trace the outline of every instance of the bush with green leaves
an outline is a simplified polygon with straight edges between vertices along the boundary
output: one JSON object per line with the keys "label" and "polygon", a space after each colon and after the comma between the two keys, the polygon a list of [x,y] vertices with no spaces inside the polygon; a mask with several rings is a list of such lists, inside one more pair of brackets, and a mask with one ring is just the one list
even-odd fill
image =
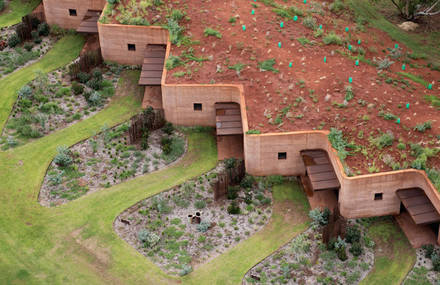
{"label": "bush with green leaves", "polygon": [[161,139],[161,148],[164,154],[167,155],[170,153],[171,153],[172,148],[171,147],[172,139],[168,136],[163,136]]}
{"label": "bush with green leaves", "polygon": [[138,238],[146,247],[150,247],[150,248],[154,246],[160,241],[160,237],[154,233],[147,231],[149,230],[143,229],[138,232]]}
{"label": "bush with green leaves", "polygon": [[193,269],[192,268],[190,265],[184,265],[180,271],[179,274],[179,276],[184,276],[192,272]]}
{"label": "bush with green leaves", "polygon": [[120,2],[118,1],[120,0],[107,0],[107,1],[110,5],[114,5]]}
{"label": "bush with green leaves", "polygon": [[18,33],[13,33],[8,39],[8,46],[12,48],[16,47],[17,45],[21,43],[21,41],[18,35],[16,34]]}
{"label": "bush with green leaves", "polygon": [[101,97],[100,93],[95,91],[90,96],[87,101],[88,101],[89,105],[93,106],[97,106],[101,105],[102,101],[102,97]]}
{"label": "bush with green leaves", "polygon": [[303,25],[308,28],[312,30],[316,30],[317,26],[317,22],[315,18],[311,16],[308,16],[303,19]]}
{"label": "bush with green leaves", "polygon": [[379,149],[383,149],[384,148],[392,145],[394,141],[394,135],[390,132],[386,132],[388,133],[383,133],[380,135],[374,138],[370,138],[370,142]]}
{"label": "bush with green leaves", "polygon": [[65,146],[61,146],[57,147],[57,154],[54,159],[54,163],[60,167],[64,167],[63,168],[70,166],[73,162],[73,160],[70,154],[70,150]]}
{"label": "bush with green leaves", "polygon": [[168,122],[167,121],[163,127],[162,126],[162,131],[166,134],[170,136],[171,135],[172,135],[174,131],[174,127],[172,123]]}
{"label": "bush with green leaves", "polygon": [[40,36],[48,36],[50,33],[50,28],[48,24],[44,22],[39,24],[37,29]]}
{"label": "bush with green leaves", "polygon": [[334,247],[338,257],[341,261],[344,261],[348,259],[348,257],[346,251],[346,242],[339,235],[334,244]]}
{"label": "bush with green leaves", "polygon": [[435,248],[434,245],[430,244],[425,244],[427,245],[423,245],[422,248],[425,252],[425,257],[430,259],[431,258]]}
{"label": "bush with green leaves", "polygon": [[348,243],[353,243],[360,242],[361,236],[361,232],[358,226],[356,225],[351,226],[347,227],[346,234],[345,238]]}
{"label": "bush with green leaves", "polygon": [[436,252],[431,255],[431,259],[433,267],[433,270],[436,271],[440,272],[440,254]]}
{"label": "bush with green leaves", "polygon": [[414,131],[415,130],[422,133],[426,131],[427,130],[432,128],[432,124],[431,121],[426,121],[426,122],[419,124],[414,127]]}
{"label": "bush with green leaves", "polygon": [[237,159],[235,158],[227,158],[229,159],[225,159],[224,161],[226,169],[231,169],[235,167],[237,163]]}
{"label": "bush with green leaves", "polygon": [[227,198],[230,200],[236,200],[234,199],[238,198],[238,193],[240,190],[239,186],[229,186],[227,192]]}
{"label": "bush with green leaves", "polygon": [[84,91],[84,86],[75,81],[73,81],[72,84],[72,90],[75,95],[79,95],[83,93]]}
{"label": "bush with green leaves", "polygon": [[363,250],[362,246],[360,242],[356,242],[352,243],[352,245],[349,250],[355,257],[359,256],[363,254]]}
{"label": "bush with green leaves", "polygon": [[84,84],[88,82],[90,80],[91,76],[90,74],[83,72],[79,72],[77,75],[77,77],[79,81],[79,82]]}
{"label": "bush with green leaves", "polygon": [[5,9],[6,3],[5,5],[5,0],[0,0],[0,11],[3,11]]}
{"label": "bush with green leaves", "polygon": [[177,67],[184,65],[184,61],[182,60],[180,56],[178,56],[170,55],[167,59],[166,64],[165,66],[167,70],[171,70]]}
{"label": "bush with green leaves", "polygon": [[33,95],[33,91],[31,87],[29,85],[25,85],[18,91],[18,95],[20,99],[31,99]]}
{"label": "bush with green leaves", "polygon": [[325,208],[322,212],[320,208],[315,208],[309,212],[309,216],[312,220],[312,223],[311,223],[313,227],[318,227],[323,226],[328,224],[328,222],[330,215],[330,210],[327,208]]}
{"label": "bush with green leaves", "polygon": [[203,233],[207,232],[209,228],[210,228],[212,223],[210,222],[212,221],[206,220],[202,220],[200,224],[197,225],[197,229],[198,231]]}
{"label": "bush with green leaves", "polygon": [[338,13],[342,11],[346,8],[346,6],[343,0],[336,0],[331,4],[329,6],[330,11],[335,12],[333,13]]}
{"label": "bush with green leaves", "polygon": [[240,214],[241,211],[239,206],[237,202],[236,201],[232,201],[232,203],[228,206],[227,211],[228,213],[233,215]]}
{"label": "bush with green leaves", "polygon": [[248,189],[252,187],[255,183],[256,181],[254,177],[252,175],[246,174],[243,179],[242,179],[240,183],[240,187]]}

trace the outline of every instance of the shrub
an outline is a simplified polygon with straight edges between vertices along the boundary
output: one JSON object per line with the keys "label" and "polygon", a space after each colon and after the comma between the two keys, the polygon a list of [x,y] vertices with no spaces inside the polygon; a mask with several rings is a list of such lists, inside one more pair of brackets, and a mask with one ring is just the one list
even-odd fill
{"label": "shrub", "polygon": [[201,223],[197,225],[197,229],[198,231],[203,233],[207,231],[211,226],[211,222],[207,220],[203,220],[202,222],[201,220]]}
{"label": "shrub", "polygon": [[8,39],[8,46],[12,48],[16,47],[21,41],[18,35],[16,34],[18,33],[15,33],[11,35]]}
{"label": "shrub", "polygon": [[183,19],[183,18],[185,15],[185,13],[180,10],[176,9],[173,9],[171,12],[170,16],[171,18],[172,19],[178,22]]}
{"label": "shrub", "polygon": [[238,193],[240,189],[238,186],[229,186],[228,188],[227,197],[229,200],[233,200],[237,198],[238,198]]}
{"label": "shrub", "polygon": [[78,95],[83,93],[84,91],[84,86],[75,81],[72,84],[72,90],[75,95]]}
{"label": "shrub", "polygon": [[204,34],[206,37],[211,36],[213,36],[220,39],[222,38],[222,34],[218,31],[214,29],[207,27],[209,28],[205,28],[204,33]]}
{"label": "shrub", "polygon": [[6,5],[5,2],[5,0],[0,0],[0,11],[3,11]]}
{"label": "shrub", "polygon": [[327,34],[323,39],[324,44],[329,45],[331,44],[342,45],[342,41],[341,37],[334,33],[335,32],[330,32],[332,33]]}
{"label": "shrub", "polygon": [[192,272],[192,267],[189,265],[184,265],[179,273],[179,276],[184,276]]}
{"label": "shrub", "polygon": [[170,154],[172,149],[171,148],[172,139],[170,137],[166,136],[163,136],[161,140],[161,147],[164,154],[166,155]]}
{"label": "shrub", "polygon": [[434,252],[434,246],[431,244],[427,244],[422,246],[422,250],[423,248],[425,252],[425,257],[430,259],[432,256]]}
{"label": "shrub", "polygon": [[347,102],[353,99],[354,97],[354,95],[353,90],[351,85],[349,85],[345,87],[346,95],[345,94],[345,99]]}
{"label": "shrub", "polygon": [[317,227],[327,225],[330,214],[330,212],[328,208],[325,208],[322,212],[319,208],[315,208],[309,212],[309,216],[312,220],[312,226]]}
{"label": "shrub", "polygon": [[255,182],[255,178],[253,176],[246,174],[245,176],[240,183],[240,185],[242,188],[246,188],[248,189],[252,187]]}
{"label": "shrub", "polygon": [[97,106],[101,104],[102,103],[102,99],[100,94],[99,93],[95,91],[96,92],[93,92],[90,96],[87,101],[88,101],[89,105],[93,106]]}
{"label": "shrub", "polygon": [[200,210],[201,209],[205,208],[206,206],[206,202],[203,200],[197,200],[196,202],[195,200],[194,206],[195,208]]}
{"label": "shrub", "polygon": [[377,69],[381,70],[385,70],[389,68],[394,62],[390,60],[386,57],[383,59],[376,59],[374,56],[373,61],[377,66]]}
{"label": "shrub", "polygon": [[102,81],[103,79],[102,71],[98,68],[96,68],[92,70],[92,78],[93,78],[97,80]]}
{"label": "shrub", "polygon": [[353,255],[353,256],[357,256],[355,257],[362,255],[363,251],[363,249],[360,243],[359,242],[355,242],[355,244],[354,242],[349,250]]}
{"label": "shrub", "polygon": [[160,237],[154,233],[152,233],[146,230],[147,229],[143,229],[138,232],[138,239],[147,247],[152,247],[157,244],[160,240]]}
{"label": "shrub", "polygon": [[315,18],[310,16],[308,16],[303,19],[303,25],[308,28],[314,30],[317,28],[317,22]]}
{"label": "shrub", "polygon": [[37,29],[40,36],[48,36],[50,32],[50,28],[48,24],[44,22],[39,24]]}
{"label": "shrub", "polygon": [[383,134],[375,138],[372,138],[370,142],[378,148],[381,149],[385,147],[390,146],[392,145],[394,141],[394,137],[392,133],[383,133]]}
{"label": "shrub", "polygon": [[102,87],[102,80],[100,80],[96,78],[92,78],[87,82],[87,86],[91,88],[92,89],[96,90],[100,90]]}
{"label": "shrub", "polygon": [[31,87],[27,85],[25,85],[18,91],[18,95],[20,99],[31,99],[33,94],[33,91]]}
{"label": "shrub", "polygon": [[73,163],[73,160],[70,155],[70,150],[65,146],[60,146],[57,148],[57,152],[58,152],[54,159],[54,163],[60,167],[67,167]]}
{"label": "shrub", "polygon": [[358,226],[354,225],[355,226],[350,226],[347,228],[346,235],[346,241],[349,243],[358,243],[360,240],[361,236],[361,232]]}
{"label": "shrub", "polygon": [[170,151],[167,153],[164,152],[161,157],[168,163],[175,161],[178,158],[185,152],[185,142],[182,138],[178,137],[173,137],[171,140],[171,144],[169,145]]}
{"label": "shrub", "polygon": [[237,205],[236,201],[232,201],[232,203],[228,206],[227,211],[230,214],[234,214],[232,215],[239,214],[240,214],[240,208],[238,204]]}
{"label": "shrub", "polygon": [[120,0],[107,0],[107,1],[110,5],[114,5],[120,2],[118,1]]}
{"label": "shrub", "polygon": [[63,87],[59,89],[58,89],[55,95],[56,98],[61,98],[61,97],[70,95],[70,93],[71,89],[67,87]]}
{"label": "shrub", "polygon": [[179,66],[180,66],[184,65],[184,61],[178,56],[170,55],[167,60],[166,63],[166,68],[167,70],[171,70]]}
{"label": "shrub", "polygon": [[329,7],[330,11],[331,11],[335,13],[339,13],[340,12],[346,8],[345,3],[344,4],[343,0],[335,0]]}
{"label": "shrub", "polygon": [[432,264],[433,266],[433,270],[436,271],[440,272],[440,255],[436,253],[433,253],[431,257]]}
{"label": "shrub", "polygon": [[422,133],[426,131],[427,130],[432,128],[431,121],[426,121],[428,122],[425,122],[421,124],[416,125],[413,129],[419,132],[423,132]]}
{"label": "shrub", "polygon": [[162,129],[163,132],[168,135],[172,135],[174,131],[174,127],[172,123],[168,122],[167,121]]}
{"label": "shrub", "polygon": [[90,74],[83,72],[79,72],[77,75],[77,77],[79,81],[79,82],[84,84],[88,82],[89,81],[91,76],[90,75]]}
{"label": "shrub", "polygon": [[342,131],[335,128],[331,128],[328,138],[333,148],[334,148],[338,151],[338,155],[341,160],[344,160],[349,154],[349,153],[346,149],[349,145],[345,139],[343,137]]}
{"label": "shrub", "polygon": [[24,49],[28,51],[31,51],[33,47],[33,44],[28,42],[24,44]]}
{"label": "shrub", "polygon": [[231,169],[235,167],[237,162],[237,159],[233,158],[227,158],[229,159],[225,159],[224,161],[226,168],[227,169]]}

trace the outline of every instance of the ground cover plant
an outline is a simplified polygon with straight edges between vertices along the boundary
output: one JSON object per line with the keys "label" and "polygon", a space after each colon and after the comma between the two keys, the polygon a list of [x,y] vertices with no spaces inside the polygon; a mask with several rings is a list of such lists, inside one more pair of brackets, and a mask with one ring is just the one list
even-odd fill
{"label": "ground cover plant", "polygon": [[136,143],[130,143],[129,130],[129,122],[113,128],[103,127],[99,133],[84,141],[69,148],[62,146],[57,147],[57,154],[48,169],[39,194],[40,203],[45,206],[53,206],[62,204],[86,194],[93,192],[101,188],[107,188],[137,176],[162,169],[182,156],[185,150],[185,140],[182,134],[178,132],[170,125],[161,130],[155,130],[147,133],[142,140]]}
{"label": "ground cover plant", "polygon": [[416,263],[412,269],[408,274],[403,284],[407,285],[424,284],[437,284],[440,279],[440,247],[436,245],[426,244],[416,250],[417,258]]}
{"label": "ground cover plant", "polygon": [[321,227],[327,223],[326,219],[322,217],[322,213],[318,208],[309,212],[313,220],[312,226],[306,231],[302,233],[268,257],[252,268],[244,277],[246,284],[321,284],[357,284],[368,274],[372,267],[374,262],[374,243],[366,235],[366,230],[357,220],[349,220],[346,237],[343,239],[340,237],[329,242],[327,246],[322,241],[322,234]]}
{"label": "ground cover plant", "polygon": [[245,177],[239,185],[229,187],[226,198],[215,202],[212,186],[218,179],[218,173],[225,171],[226,164],[220,163],[216,168],[194,180],[188,181],[178,187],[142,201],[122,213],[116,221],[114,227],[120,236],[139,251],[168,273],[177,274],[182,276],[191,272],[193,268],[205,263],[233,247],[241,241],[245,240],[263,228],[270,221],[272,214],[272,199],[271,188],[277,183],[281,183],[282,179]]}
{"label": "ground cover plant", "polygon": [[[174,25],[171,34],[176,38],[171,47],[171,56],[167,61],[167,83],[173,84],[186,83],[196,84],[231,83],[243,84],[249,129],[261,133],[312,130],[328,130],[334,128],[340,131],[349,145],[353,147],[345,160],[346,173],[352,176],[400,169],[411,168],[417,156],[412,155],[409,147],[397,149],[399,142],[407,145],[414,144],[435,149],[440,146],[438,137],[440,130],[435,98],[439,96],[438,82],[439,72],[430,68],[435,63],[430,57],[421,55],[420,37],[410,35],[396,27],[379,29],[375,20],[386,21],[379,16],[371,16],[371,3],[362,2],[358,8],[350,1],[334,1],[328,5],[320,1],[286,3],[278,1],[260,1],[249,3],[245,1],[217,3],[206,1],[201,3],[189,2],[164,2],[160,11],[153,7],[148,13],[159,12],[160,20],[170,18],[170,10],[184,11],[179,25]],[[435,185],[440,161],[435,155],[427,158],[426,169]],[[137,11],[120,1],[115,7],[123,6],[133,14]],[[430,120],[432,128],[418,128]],[[119,22],[116,18],[109,15],[109,23]],[[208,38],[212,44],[200,45]],[[433,45],[432,49],[439,50]]]}
{"label": "ground cover plant", "polygon": [[3,150],[19,145],[25,142],[29,139],[42,137],[58,129],[63,128],[77,121],[93,115],[106,106],[115,92],[120,72],[125,68],[117,65],[106,65],[96,68],[89,73],[81,73],[78,80],[72,80],[68,73],[68,68],[64,67],[46,75],[40,71],[36,71],[36,79],[20,88],[17,94],[17,100],[0,139],[0,143]]}

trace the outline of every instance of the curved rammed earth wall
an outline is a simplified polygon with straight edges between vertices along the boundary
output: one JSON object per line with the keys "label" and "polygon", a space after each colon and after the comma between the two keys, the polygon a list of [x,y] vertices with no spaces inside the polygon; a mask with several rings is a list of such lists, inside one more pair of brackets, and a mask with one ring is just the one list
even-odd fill
{"label": "curved rammed earth wall", "polygon": [[[301,175],[305,173],[304,165],[300,154],[300,150],[313,149],[322,149],[327,151],[341,185],[339,196],[340,212],[347,218],[356,218],[398,214],[400,210],[400,201],[394,192],[400,189],[418,187],[424,190],[436,209],[440,212],[440,195],[428,178],[425,172],[412,169],[349,177],[345,175],[344,170],[335,150],[331,146],[327,137],[328,131],[300,131],[298,132],[274,133],[255,135],[244,135],[244,153],[246,169],[249,174],[262,176],[267,175]],[[162,100],[166,119],[174,124],[190,126],[198,125],[207,126],[215,126],[215,113],[214,104],[222,102],[233,102],[240,103],[244,134],[248,131],[246,108],[242,86],[230,84],[166,84],[167,71],[164,67],[162,79]],[[167,38],[167,31],[156,27],[147,27],[99,24],[101,46],[104,59],[126,64],[141,64],[143,60],[143,48],[132,54],[126,52],[126,45],[132,40],[138,46],[144,46],[148,43],[167,44],[166,59],[170,53],[170,44]],[[193,111],[193,103],[202,103],[203,111]],[[287,160],[278,160],[278,152],[287,152]],[[383,193],[383,200],[374,201],[374,193]]]}
{"label": "curved rammed earth wall", "polygon": [[[65,29],[77,29],[81,22],[88,10],[103,10],[103,9],[107,2],[106,0],[43,0],[46,21],[51,25],[55,24]],[[77,9],[77,16],[69,16],[69,9]]]}

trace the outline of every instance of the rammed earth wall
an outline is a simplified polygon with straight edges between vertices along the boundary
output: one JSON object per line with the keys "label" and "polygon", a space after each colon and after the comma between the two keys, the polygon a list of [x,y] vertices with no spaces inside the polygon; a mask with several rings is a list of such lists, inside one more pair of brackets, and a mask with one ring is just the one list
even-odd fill
{"label": "rammed earth wall", "polygon": [[[43,0],[45,14],[46,20],[50,25],[56,24],[61,27],[67,29],[75,29],[79,26],[81,22],[88,10],[103,10],[103,9],[107,2],[106,0]],[[72,9],[76,10],[76,16],[71,16],[68,9]]]}

